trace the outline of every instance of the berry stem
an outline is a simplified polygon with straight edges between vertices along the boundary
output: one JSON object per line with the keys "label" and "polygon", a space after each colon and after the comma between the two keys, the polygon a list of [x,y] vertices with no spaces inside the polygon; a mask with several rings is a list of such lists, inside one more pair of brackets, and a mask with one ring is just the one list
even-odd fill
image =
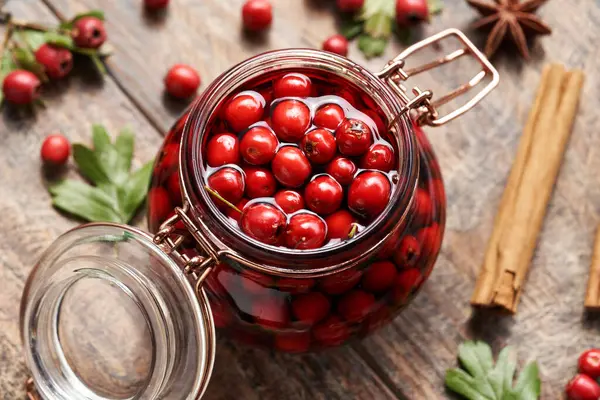
{"label": "berry stem", "polygon": [[9,41],[12,35],[14,27],[13,23],[11,19],[10,14],[8,14],[7,19],[7,25],[4,37],[2,43],[0,43],[0,60],[1,60],[3,56],[5,51],[8,47]]}
{"label": "berry stem", "polygon": [[241,214],[242,212],[238,207],[233,204],[222,197],[219,193],[215,191],[207,185],[203,186],[211,195],[215,197],[219,200],[221,201],[229,207],[238,212]]}
{"label": "berry stem", "polygon": [[348,238],[351,239],[355,236],[358,230],[358,226],[355,222],[354,224],[353,222],[351,230],[348,235]]}

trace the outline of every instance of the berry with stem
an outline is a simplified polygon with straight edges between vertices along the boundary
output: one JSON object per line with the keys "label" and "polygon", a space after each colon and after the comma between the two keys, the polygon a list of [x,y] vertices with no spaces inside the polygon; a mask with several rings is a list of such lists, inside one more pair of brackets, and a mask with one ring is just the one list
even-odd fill
{"label": "berry with stem", "polygon": [[30,71],[18,69],[11,72],[4,78],[2,89],[5,99],[11,103],[18,105],[23,105],[30,104],[39,98],[39,91],[41,83],[38,77]]}
{"label": "berry with stem", "polygon": [[73,39],[77,47],[95,49],[100,47],[105,41],[107,36],[103,21],[98,18],[92,16],[89,16],[78,19],[74,24],[72,34]]}
{"label": "berry with stem", "polygon": [[39,64],[43,65],[45,73],[51,78],[55,79],[59,79],[64,77],[70,73],[73,67],[73,58],[72,54],[68,49],[55,46],[45,43],[35,51],[35,56],[36,60]]}

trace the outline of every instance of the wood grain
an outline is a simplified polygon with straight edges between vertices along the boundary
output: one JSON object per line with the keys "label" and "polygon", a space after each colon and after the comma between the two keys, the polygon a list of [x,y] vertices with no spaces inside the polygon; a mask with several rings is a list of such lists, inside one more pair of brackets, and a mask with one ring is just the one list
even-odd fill
{"label": "wood grain", "polygon": [[[600,3],[587,0],[552,0],[539,13],[554,29],[553,35],[533,44],[531,63],[519,61],[510,45],[494,61],[501,74],[501,85],[481,106],[450,125],[429,132],[445,177],[448,199],[448,224],[443,250],[432,277],[414,303],[394,322],[359,344],[321,354],[293,357],[243,347],[220,338],[216,369],[206,399],[289,399],[384,398],[436,399],[449,397],[442,386],[445,369],[455,365],[457,344],[468,338],[487,339],[497,351],[506,344],[516,345],[523,360],[538,359],[543,377],[543,399],[560,399],[563,386],[574,372],[577,353],[597,344],[600,319],[585,314],[582,305],[595,228],[600,222],[600,138],[597,134],[600,84],[596,44],[600,33]],[[165,130],[185,104],[175,102],[162,95],[162,77],[171,64],[182,61],[198,67],[206,85],[228,67],[264,50],[286,47],[319,47],[323,39],[335,31],[334,2],[275,0],[275,26],[263,37],[245,37],[239,27],[241,0],[173,0],[165,16],[152,18],[142,11],[141,0],[43,0],[54,12],[69,15],[92,8],[105,9],[109,33],[116,51],[109,63],[112,78],[99,85],[76,77],[54,89],[47,110],[28,117],[5,111],[0,126],[0,205],[4,219],[0,229],[6,238],[0,243],[0,398],[17,399],[26,372],[21,360],[17,326],[19,297],[28,270],[39,254],[60,232],[75,224],[50,210],[40,177],[37,156],[39,142],[48,131],[60,129],[73,138],[87,139],[90,122],[104,122],[114,130],[129,122],[138,131],[138,160],[147,160],[159,146],[160,139],[155,128]],[[503,317],[487,311],[474,313],[468,305],[503,189],[544,63],[563,62],[570,68],[582,68],[587,75],[581,107],[547,215],[517,316]],[[445,0],[446,10],[415,36],[425,36],[453,26],[464,30],[481,45],[485,36],[467,29],[475,14],[463,0]],[[441,94],[457,86],[470,70],[454,68],[428,73],[418,79],[420,86]],[[11,0],[8,5],[21,17],[50,19],[49,11],[39,0]],[[353,45],[349,57],[375,71],[403,48],[396,42],[382,58],[365,61]]]}

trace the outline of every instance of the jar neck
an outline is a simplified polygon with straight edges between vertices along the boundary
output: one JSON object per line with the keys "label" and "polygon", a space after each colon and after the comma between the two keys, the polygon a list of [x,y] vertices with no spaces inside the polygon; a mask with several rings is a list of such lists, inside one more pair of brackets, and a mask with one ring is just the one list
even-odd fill
{"label": "jar neck", "polygon": [[[214,252],[244,263],[248,266],[278,275],[321,275],[351,267],[369,257],[378,250],[392,232],[404,223],[414,195],[418,174],[418,151],[410,120],[401,112],[403,101],[381,80],[363,68],[347,59],[330,53],[301,49],[290,49],[262,54],[234,67],[217,78],[196,103],[192,109],[183,134],[182,147],[180,158],[184,184],[183,189],[186,200],[192,205],[191,211],[200,231],[214,246]],[[395,185],[388,205],[381,215],[353,240],[319,249],[302,251],[267,245],[248,237],[228,223],[226,218],[216,207],[204,187],[202,147],[211,124],[216,117],[218,109],[234,91],[244,89],[248,83],[271,75],[301,71],[329,74],[353,87],[368,93],[386,117],[398,150],[397,160],[399,181]]]}

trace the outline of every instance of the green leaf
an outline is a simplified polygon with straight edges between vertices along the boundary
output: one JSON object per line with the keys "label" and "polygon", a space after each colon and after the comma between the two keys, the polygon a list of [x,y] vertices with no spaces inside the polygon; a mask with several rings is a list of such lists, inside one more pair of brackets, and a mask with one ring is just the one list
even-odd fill
{"label": "green leaf", "polygon": [[89,56],[97,70],[103,75],[107,75],[107,71],[105,66],[97,52],[96,53]]}
{"label": "green leaf", "polygon": [[101,10],[90,10],[90,11],[78,14],[73,18],[69,21],[61,23],[59,26],[60,29],[68,30],[72,29],[75,22],[80,19],[89,16],[97,18],[101,20],[105,20],[104,12]]}
{"label": "green leaf", "polygon": [[52,201],[54,206],[64,211],[89,221],[102,222],[122,222],[121,218],[114,208],[114,200],[101,190],[79,181],[71,180],[65,180],[53,185],[48,188],[53,197]]}
{"label": "green leaf", "polygon": [[374,38],[388,38],[392,31],[392,25],[393,19],[389,16],[382,12],[378,12],[365,21],[364,27],[364,31]]}
{"label": "green leaf", "polygon": [[56,46],[72,50],[76,47],[71,36],[51,31],[45,32],[45,38],[46,42]]}
{"label": "green leaf", "polygon": [[95,152],[104,152],[108,146],[111,146],[111,141],[109,135],[104,126],[95,123],[92,127],[92,139]]}
{"label": "green leaf", "polygon": [[351,19],[347,19],[342,22],[340,29],[341,34],[349,40],[353,39],[357,36],[363,32],[363,21]]}
{"label": "green leaf", "polygon": [[127,219],[130,220],[134,216],[136,211],[142,204],[147,194],[154,163],[153,161],[147,163],[130,176],[119,194],[119,203],[121,204],[123,212]]}
{"label": "green leaf", "polygon": [[513,389],[513,384],[517,361],[514,351],[509,347],[504,348],[499,354],[495,366],[490,346],[483,342],[467,341],[459,346],[459,361],[464,369],[449,369],[446,373],[445,383],[448,388],[470,400],[535,400],[539,398],[541,391],[541,383],[537,363],[530,363],[523,369]]}
{"label": "green leaf", "polygon": [[444,7],[443,2],[442,0],[428,0],[429,11],[430,15],[435,15],[441,13]]}
{"label": "green leaf", "polygon": [[45,32],[38,31],[36,30],[27,29],[19,31],[19,37],[23,40],[24,44],[32,50],[35,51],[40,47],[47,42],[46,36]]}
{"label": "green leaf", "polygon": [[27,70],[32,72],[39,77],[42,81],[47,81],[48,79],[44,71],[44,67],[36,61],[35,56],[31,50],[20,47],[12,49],[12,52],[14,59],[18,65],[20,67]]}
{"label": "green leaf", "polygon": [[[5,52],[0,59],[0,87],[4,79],[9,73],[17,69],[18,67],[11,56],[10,52]],[[0,105],[3,100],[3,93],[0,89]]]}
{"label": "green leaf", "polygon": [[106,170],[96,152],[80,144],[73,144],[72,148],[74,160],[83,176],[92,182],[97,185],[106,184],[110,183],[110,179]]}
{"label": "green leaf", "polygon": [[131,164],[133,156],[134,146],[134,135],[130,128],[124,128],[120,133],[116,140],[115,145],[116,150],[118,155],[117,169],[124,172],[124,173],[128,173],[131,168]]}
{"label": "green leaf", "polygon": [[387,39],[381,38],[374,38],[366,34],[361,34],[358,39],[358,45],[359,49],[363,52],[366,57],[369,58],[381,55],[384,51],[387,44]]}

